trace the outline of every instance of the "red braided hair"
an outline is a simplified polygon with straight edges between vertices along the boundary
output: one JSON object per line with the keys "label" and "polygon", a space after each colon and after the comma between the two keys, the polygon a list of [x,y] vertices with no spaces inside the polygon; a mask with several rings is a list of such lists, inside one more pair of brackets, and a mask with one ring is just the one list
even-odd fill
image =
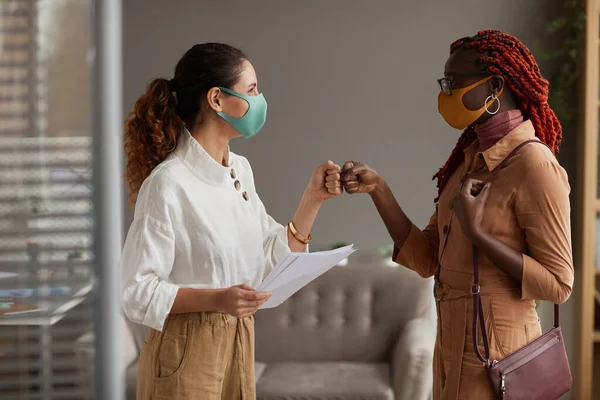
{"label": "red braided hair", "polygon": [[[521,111],[525,119],[530,119],[535,130],[535,135],[543,142],[549,146],[553,153],[557,153],[562,139],[562,128],[556,116],[547,103],[549,82],[541,75],[539,67],[529,49],[515,37],[502,32],[491,30],[483,30],[473,37],[462,38],[451,44],[450,55],[459,49],[473,49],[482,54],[478,61],[485,66],[485,70],[492,74],[502,76],[509,87],[515,94]],[[451,176],[464,161],[464,154],[463,149],[471,144],[476,138],[474,125],[470,125],[462,134],[444,166],[434,175],[433,179],[437,179],[438,195],[435,202],[439,200],[440,195]]]}

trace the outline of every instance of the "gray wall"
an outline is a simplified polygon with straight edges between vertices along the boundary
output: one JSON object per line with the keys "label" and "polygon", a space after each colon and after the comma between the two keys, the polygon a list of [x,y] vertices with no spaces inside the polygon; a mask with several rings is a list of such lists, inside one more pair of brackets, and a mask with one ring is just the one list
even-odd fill
{"label": "gray wall", "polygon": [[[459,132],[448,127],[437,112],[437,80],[441,75],[452,39],[475,33],[480,28],[489,27],[514,33],[527,43],[533,43],[538,31],[531,29],[545,1],[489,0],[435,1],[342,0],[334,1],[218,1],[179,0],[175,2],[155,0],[126,0],[124,14],[124,53],[125,111],[129,111],[149,80],[158,76],[172,77],[174,66],[181,55],[193,44],[206,41],[223,41],[240,47],[249,55],[258,72],[260,89],[270,103],[267,124],[258,136],[250,140],[239,139],[231,143],[233,150],[248,157],[253,167],[259,192],[269,212],[284,224],[291,218],[310,175],[316,166],[329,158],[339,163],[352,159],[363,161],[375,168],[387,179],[408,215],[418,224],[424,224],[431,214],[436,190],[431,177],[443,163],[457,140]],[[325,205],[314,227],[315,245],[328,245],[336,241],[355,242],[360,248],[374,248],[390,243],[389,238],[367,196],[344,196]]]}
{"label": "gray wall", "polygon": [[[312,170],[327,158],[341,163],[349,158],[367,162],[385,176],[408,215],[419,225],[424,225],[432,212],[436,189],[431,177],[443,163],[457,140],[459,132],[448,127],[437,113],[437,80],[441,75],[452,39],[473,34],[479,29],[489,28],[507,31],[532,46],[540,35],[540,21],[547,17],[549,1],[540,0],[443,0],[396,1],[391,0],[217,1],[180,0],[168,2],[163,0],[126,0],[124,4],[124,57],[125,111],[129,111],[149,80],[157,76],[171,77],[177,60],[192,44],[209,41],[221,41],[240,47],[248,54],[259,74],[259,87],[269,102],[268,121],[263,131],[251,140],[239,139],[232,143],[233,150],[248,157],[253,167],[259,192],[270,214],[284,224],[291,218]],[[315,245],[325,246],[338,241],[354,242],[359,248],[375,248],[391,242],[368,196],[344,196],[325,204],[313,230]],[[574,140],[566,137],[562,161],[569,166]],[[563,322],[568,326],[572,307],[567,305]],[[548,308],[541,311],[547,323]]]}

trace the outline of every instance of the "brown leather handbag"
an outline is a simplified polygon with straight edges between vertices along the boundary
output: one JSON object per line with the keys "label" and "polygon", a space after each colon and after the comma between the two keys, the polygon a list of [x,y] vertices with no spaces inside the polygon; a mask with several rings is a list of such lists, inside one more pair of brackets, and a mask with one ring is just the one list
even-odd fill
{"label": "brown leather handbag", "polygon": [[[572,385],[572,378],[562,333],[559,323],[559,306],[554,304],[554,325],[548,332],[505,358],[500,360],[491,360],[488,339],[484,319],[483,306],[480,293],[479,272],[479,250],[473,246],[474,280],[472,288],[473,300],[473,344],[476,355],[486,368],[490,382],[497,398],[503,400],[555,400],[570,390]],[[543,143],[537,140],[529,140],[518,145],[494,171],[486,183],[490,181],[493,177],[518,150],[525,145],[532,142]],[[482,357],[478,344],[478,319],[480,324],[484,353]]]}
{"label": "brown leather handbag", "polygon": [[[473,345],[477,356],[485,365],[492,388],[499,400],[555,400],[570,390],[572,385],[572,378],[561,329],[559,325],[559,306],[554,304],[554,326],[545,334],[503,359],[499,360],[491,360],[488,341],[483,314],[478,272],[478,250],[474,247],[474,283],[472,288],[473,298]],[[480,324],[485,355],[482,356],[478,346],[477,331],[478,319]]]}

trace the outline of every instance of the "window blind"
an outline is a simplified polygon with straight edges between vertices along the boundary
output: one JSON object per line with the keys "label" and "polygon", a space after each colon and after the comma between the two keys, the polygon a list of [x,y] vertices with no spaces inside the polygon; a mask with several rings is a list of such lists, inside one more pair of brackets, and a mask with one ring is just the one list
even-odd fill
{"label": "window blind", "polygon": [[89,51],[91,18],[90,2],[72,0],[1,0],[0,5],[0,399],[91,399],[90,359],[81,360],[77,347],[78,339],[92,330],[92,280],[94,206],[92,198],[92,155]]}

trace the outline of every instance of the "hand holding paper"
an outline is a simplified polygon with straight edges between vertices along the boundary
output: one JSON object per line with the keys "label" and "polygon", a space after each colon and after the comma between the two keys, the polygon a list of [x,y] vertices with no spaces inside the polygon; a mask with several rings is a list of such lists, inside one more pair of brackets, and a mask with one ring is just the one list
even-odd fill
{"label": "hand holding paper", "polygon": [[295,293],[312,281],[330,269],[355,251],[352,245],[329,251],[309,253],[289,253],[283,259],[257,288],[257,292],[271,292],[272,295],[259,309],[277,307]]}
{"label": "hand holding paper", "polygon": [[256,310],[271,296],[267,291],[256,291],[248,285],[243,284],[241,285],[233,286],[225,290],[219,300],[219,310],[220,310],[237,318],[244,318],[253,315]]}

